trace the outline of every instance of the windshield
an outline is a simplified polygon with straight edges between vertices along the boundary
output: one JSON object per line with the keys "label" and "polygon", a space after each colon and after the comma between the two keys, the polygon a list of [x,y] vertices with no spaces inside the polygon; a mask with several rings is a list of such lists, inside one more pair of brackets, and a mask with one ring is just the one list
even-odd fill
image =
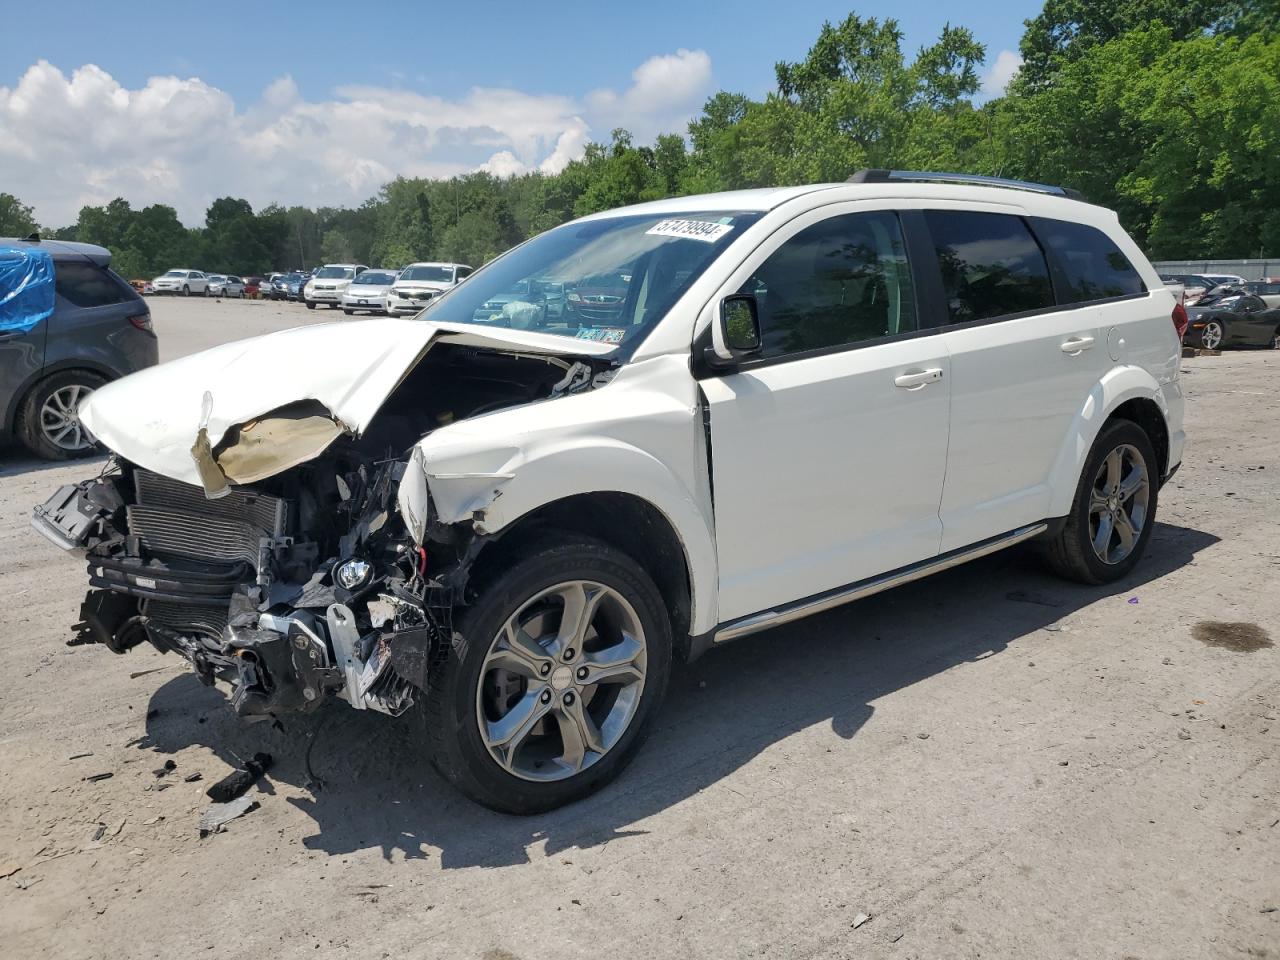
{"label": "windshield", "polygon": [[399,279],[429,282],[439,282],[448,283],[452,282],[454,268],[443,266],[413,266],[404,270]]}
{"label": "windshield", "polygon": [[378,272],[374,271],[366,271],[354,279],[353,284],[386,285],[390,285],[395,279],[395,275],[391,273]]}
{"label": "windshield", "polygon": [[170,270],[163,276],[170,277],[186,277],[186,271],[180,270]]}
{"label": "windshield", "polygon": [[314,279],[350,279],[354,274],[354,269],[349,267],[323,267],[315,273]]}
{"label": "windshield", "polygon": [[618,216],[565,225],[540,235],[504,255],[440,297],[419,316],[426,320],[503,326],[634,347],[717,256],[761,214],[706,212],[684,215],[642,215]]}

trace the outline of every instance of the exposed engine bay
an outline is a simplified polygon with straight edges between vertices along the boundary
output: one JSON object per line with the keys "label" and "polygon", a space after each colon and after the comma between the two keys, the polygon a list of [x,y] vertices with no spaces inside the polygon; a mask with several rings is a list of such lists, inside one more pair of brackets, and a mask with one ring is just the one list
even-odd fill
{"label": "exposed engine bay", "polygon": [[[333,694],[355,706],[399,716],[426,692],[429,674],[452,640],[452,611],[465,601],[469,569],[488,537],[467,523],[442,523],[427,497],[426,516],[408,523],[396,503],[416,442],[444,425],[593,388],[609,377],[608,362],[444,343],[434,344],[403,377],[359,436],[348,431],[316,401],[306,400],[230,430],[215,444],[192,448],[204,487],[174,479],[116,456],[97,478],[63,487],[33,514],[33,526],[60,547],[85,551],[90,584],[71,643],[99,643],[121,655],[143,642],[188,659],[204,683],[229,682],[232,706],[240,716],[260,718],[313,709]],[[233,468],[241,475],[300,436],[321,453],[250,483],[229,483]]]}

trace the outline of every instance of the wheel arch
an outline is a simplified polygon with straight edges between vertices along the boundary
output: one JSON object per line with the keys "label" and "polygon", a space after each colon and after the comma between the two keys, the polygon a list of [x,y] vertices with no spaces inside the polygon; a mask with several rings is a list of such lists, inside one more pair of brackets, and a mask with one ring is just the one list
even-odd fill
{"label": "wheel arch", "polygon": [[1167,404],[1159,383],[1148,371],[1137,367],[1125,367],[1113,371],[1096,384],[1078,412],[1057,457],[1050,477],[1052,496],[1050,517],[1065,516],[1070,509],[1084,463],[1098,435],[1107,424],[1117,419],[1128,419],[1139,425],[1147,434],[1156,450],[1160,480],[1169,470],[1170,439]]}
{"label": "wheel arch", "polygon": [[615,491],[596,491],[576,494],[545,503],[509,523],[482,547],[473,564],[471,577],[482,579],[518,559],[529,544],[558,534],[577,535],[596,539],[628,555],[645,569],[659,589],[671,617],[676,657],[688,658],[694,587],[686,548],[669,517],[648,500],[634,494]]}

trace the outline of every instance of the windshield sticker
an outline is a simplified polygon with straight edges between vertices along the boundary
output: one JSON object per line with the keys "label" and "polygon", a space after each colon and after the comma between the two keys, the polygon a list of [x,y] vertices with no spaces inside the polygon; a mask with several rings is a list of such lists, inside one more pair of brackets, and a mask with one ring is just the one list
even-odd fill
{"label": "windshield sticker", "polygon": [[589,340],[606,343],[621,343],[626,335],[626,328],[580,328],[575,335],[577,339]]}
{"label": "windshield sticker", "polygon": [[732,230],[732,225],[693,220],[667,219],[660,222],[645,232],[649,235],[662,236],[699,240],[710,243],[716,242]]}

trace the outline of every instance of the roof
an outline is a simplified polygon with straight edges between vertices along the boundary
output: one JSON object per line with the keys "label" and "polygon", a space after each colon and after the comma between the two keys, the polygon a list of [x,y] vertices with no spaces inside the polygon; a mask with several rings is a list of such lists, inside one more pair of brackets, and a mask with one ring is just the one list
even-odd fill
{"label": "roof", "polygon": [[1060,204],[1071,204],[1073,208],[1091,207],[1096,211],[1103,210],[1086,202],[1058,195],[1007,186],[986,185],[978,183],[943,183],[924,180],[891,180],[879,182],[851,183],[826,183],[798,186],[741,190],[670,198],[600,212],[581,219],[587,220],[620,215],[686,214],[720,212],[768,212],[797,199],[823,193],[839,194],[830,199],[891,199],[958,200],[1030,207],[1051,208]]}
{"label": "roof", "polygon": [[29,248],[43,249],[51,255],[55,261],[86,258],[101,266],[107,266],[111,259],[111,252],[103,247],[91,244],[68,241],[45,239],[35,241],[19,238],[0,238],[0,246],[6,246],[18,249]]}

